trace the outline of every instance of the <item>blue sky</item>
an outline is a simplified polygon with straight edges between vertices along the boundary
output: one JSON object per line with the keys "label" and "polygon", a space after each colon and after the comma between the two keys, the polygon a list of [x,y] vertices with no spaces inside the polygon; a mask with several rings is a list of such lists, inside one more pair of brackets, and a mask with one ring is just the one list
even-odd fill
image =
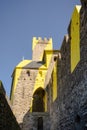
{"label": "blue sky", "polygon": [[43,37],[41,38],[48,37],[46,38],[52,37],[54,46],[54,49],[59,49],[62,43],[63,38],[64,36],[67,32],[67,30],[70,20],[75,4],[76,5],[80,4],[80,0],[0,0],[0,80],[2,80],[4,86],[7,93],[7,95],[9,95],[11,86],[11,75],[13,71],[15,66],[22,60],[22,56],[23,57],[26,59],[31,59],[32,57],[32,39],[34,36],[37,37]]}

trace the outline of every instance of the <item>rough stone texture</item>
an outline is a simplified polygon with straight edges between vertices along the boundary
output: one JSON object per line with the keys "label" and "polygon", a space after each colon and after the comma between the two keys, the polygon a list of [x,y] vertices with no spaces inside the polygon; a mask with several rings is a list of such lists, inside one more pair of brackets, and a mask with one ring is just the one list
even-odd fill
{"label": "rough stone texture", "polygon": [[[12,106],[13,111],[17,119],[18,123],[22,125],[23,122],[23,118],[24,116],[27,112],[28,111],[30,110],[33,96],[33,93],[34,85],[37,73],[37,70],[33,70],[32,68],[32,70],[27,69],[23,69],[20,76],[16,89],[14,96],[14,98]],[[30,71],[30,76],[28,76],[27,71],[28,70]]]}
{"label": "rough stone texture", "polygon": [[[35,46],[32,56],[32,60],[34,61],[38,61],[41,57],[41,54],[43,57],[45,46],[46,48],[47,44],[48,43],[40,42]],[[42,44],[41,45],[41,43],[42,43]],[[39,51],[38,52],[38,50],[39,50]]]}
{"label": "rough stone texture", "polygon": [[[20,106],[21,104],[21,102],[19,104],[19,105],[22,109],[21,108],[20,115],[20,120],[22,115],[22,119],[21,122],[23,122],[22,130],[32,129],[36,130],[38,129],[37,127],[38,117],[43,117],[43,125],[48,118],[49,121],[47,126],[49,127],[48,129],[46,126],[42,128],[44,129],[51,130],[82,130],[87,129],[86,127],[87,125],[87,104],[86,106],[87,98],[87,80],[87,43],[86,45],[87,39],[87,14],[87,10],[85,6],[86,2],[85,4],[83,1],[82,6],[80,18],[81,19],[80,32],[80,61],[77,65],[73,72],[71,73],[71,65],[70,61],[71,57],[70,47],[71,49],[70,42],[71,38],[70,37],[70,26],[72,25],[69,25],[68,31],[68,35],[65,36],[61,47],[60,52],[61,57],[60,58],[58,53],[58,55],[56,55],[54,54],[49,65],[46,77],[44,84],[46,89],[47,95],[47,112],[50,114],[46,115],[43,111],[43,115],[45,116],[42,116],[42,113],[30,113],[29,110],[30,106],[29,103],[31,99],[32,95],[33,88],[32,86],[34,85],[34,81],[33,79],[33,84],[31,84],[31,89],[29,90],[27,89],[24,91],[29,92],[29,100],[27,97],[26,100],[28,105]],[[57,58],[58,62],[58,72],[57,76],[58,80],[57,94],[58,96],[54,102],[53,100],[53,87],[52,83],[53,79],[52,77],[53,67],[55,63],[54,60],[55,55],[56,56],[58,56]],[[27,82],[30,87],[30,83],[28,79],[27,79],[24,85],[24,81],[18,84],[22,84],[16,87],[19,89],[21,85],[25,87]],[[20,92],[18,95],[18,91],[20,91],[22,90],[17,90],[17,92],[18,96],[23,92]],[[23,73],[22,78],[26,78],[26,74],[25,76]],[[21,114],[21,110],[23,113],[26,109],[26,112],[23,114]],[[44,46],[42,47],[40,46],[42,49],[43,51]],[[35,54],[37,50],[38,49],[36,49]],[[39,58],[37,54],[37,57]],[[16,104],[15,107],[17,107]],[[21,100],[17,100],[20,101],[21,101]]]}
{"label": "rough stone texture", "polygon": [[52,124],[51,126],[51,130],[83,130],[87,129],[87,97],[86,99],[87,95],[87,8],[84,6],[83,5],[81,11],[81,15],[80,36],[80,51],[81,57],[80,61],[73,72],[74,73],[70,73],[70,36],[68,40],[64,40],[61,49],[61,60],[59,60],[58,69],[58,96],[57,100],[53,103],[52,107],[51,120]]}
{"label": "rough stone texture", "polygon": [[[47,112],[30,112],[34,86],[36,78],[38,71],[38,69],[27,68],[30,67],[28,66],[22,70],[21,75],[18,82],[16,90],[14,95],[14,99],[12,108],[17,120],[21,127],[21,130],[87,130],[87,1],[85,0],[81,0],[82,6],[80,14],[80,18],[81,22],[80,27],[80,60],[73,72],[71,74],[71,65],[70,61],[71,59],[71,55],[70,48],[71,50],[70,39],[71,41],[70,33],[70,29],[71,23],[69,26],[68,31],[68,35],[65,36],[59,53],[54,53],[51,59],[51,61],[47,71],[46,78],[44,79],[45,83],[44,81],[45,90],[47,94]],[[14,116],[13,115],[5,97],[5,90],[0,88],[0,108],[4,108],[0,110],[0,130],[12,130],[19,129],[18,125]],[[58,69],[57,78],[57,97],[54,102],[53,100],[53,78],[52,73],[53,75],[53,68],[55,63],[54,59],[56,55],[58,64],[57,69]],[[42,45],[38,48],[39,44],[38,45],[35,49],[35,54],[33,54],[33,60],[38,60],[40,56],[40,53],[44,50],[45,46],[45,43],[42,47]],[[31,71],[30,72],[30,77],[27,73],[27,70]],[[37,54],[38,49],[41,50]],[[38,108],[40,104],[38,102]],[[9,121],[13,120],[13,122]]]}
{"label": "rough stone texture", "polygon": [[60,54],[60,52],[58,50],[56,53],[55,51],[52,55],[52,57],[50,63],[48,67],[46,76],[44,84],[45,85],[45,89],[49,83],[50,79],[51,79],[54,66],[55,63],[54,58],[55,58],[55,56],[57,61]]}
{"label": "rough stone texture", "polygon": [[10,107],[6,98],[6,94],[2,84],[0,81],[0,130],[20,130],[20,128],[16,120],[15,116],[14,116]]}
{"label": "rough stone texture", "polygon": [[83,7],[87,7],[87,0],[80,0]]}
{"label": "rough stone texture", "polygon": [[[57,91],[58,95],[57,99],[53,102],[52,101],[51,110],[51,115],[50,113],[51,117],[51,123],[52,121],[51,126],[51,130],[55,129],[54,130],[60,129],[58,127],[58,126],[61,119],[62,117],[63,119],[64,113],[65,115],[63,106],[62,102],[66,99],[65,98],[69,93],[70,90],[71,92],[70,86],[69,88],[68,81],[66,80],[70,80],[68,78],[69,76],[68,75],[70,72],[70,48],[69,39],[67,35],[64,37],[63,43],[61,47],[61,52],[60,50],[61,56],[61,60],[59,57],[58,62],[58,86]],[[63,112],[63,113],[60,112],[64,111]],[[68,71],[67,69],[68,67]],[[64,127],[63,129],[65,129]]]}
{"label": "rough stone texture", "polygon": [[[49,113],[44,113],[46,112],[42,113],[44,112],[35,112],[31,113],[27,112],[28,113],[24,116],[23,125],[23,130],[42,130],[42,129],[39,129],[38,126],[38,119],[42,118],[43,122],[41,124],[43,127],[43,130],[51,130],[50,129],[50,120]],[[26,124],[26,122],[27,122],[27,123]],[[44,125],[42,125],[42,124],[43,124]]]}
{"label": "rough stone texture", "polygon": [[[38,116],[33,117],[36,114],[37,115],[36,112],[34,115],[31,115],[34,114],[30,112],[31,107],[32,105],[32,110],[33,110],[32,99],[32,97],[34,102],[33,93],[35,82],[35,81],[40,79],[37,78],[37,74],[39,70],[37,69],[39,68],[31,69],[33,68],[28,68],[29,66],[25,69],[26,68],[23,68],[19,78],[18,81],[16,89],[14,95],[13,100],[12,109],[16,117],[18,122],[23,130],[30,129],[36,129],[34,128],[32,127],[34,126],[30,124],[33,123],[33,124],[37,121],[35,120],[39,118],[37,117],[41,117],[43,118],[43,130],[50,130],[48,129],[50,126],[48,122],[47,129],[44,124],[45,123],[44,121],[48,119],[49,118],[49,114],[44,113],[43,111],[42,115],[40,110],[38,111]],[[46,77],[44,80],[45,80],[44,85],[45,91],[47,91],[47,86],[50,80],[52,73],[53,67],[55,63],[54,59],[56,55],[56,57],[58,57],[58,53],[60,52],[56,51],[55,50],[54,54],[53,54],[48,68]],[[39,109],[41,105],[40,101],[39,104],[37,101],[36,107],[37,105]],[[30,75],[27,74],[27,72],[29,69]],[[48,106],[49,108],[50,104]],[[35,121],[33,121],[34,119]],[[37,129],[39,128],[35,128]],[[51,98],[51,95],[50,96]],[[49,96],[48,97],[49,99]],[[49,103],[49,100],[48,102]]]}

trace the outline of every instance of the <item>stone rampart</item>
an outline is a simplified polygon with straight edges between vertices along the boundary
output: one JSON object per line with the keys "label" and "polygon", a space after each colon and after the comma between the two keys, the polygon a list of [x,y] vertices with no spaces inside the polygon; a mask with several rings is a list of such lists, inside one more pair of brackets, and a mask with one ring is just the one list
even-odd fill
{"label": "stone rampart", "polygon": [[0,80],[0,130],[20,130],[20,128],[16,120],[15,116],[14,116],[10,106],[6,98],[6,93],[3,86],[2,82]]}

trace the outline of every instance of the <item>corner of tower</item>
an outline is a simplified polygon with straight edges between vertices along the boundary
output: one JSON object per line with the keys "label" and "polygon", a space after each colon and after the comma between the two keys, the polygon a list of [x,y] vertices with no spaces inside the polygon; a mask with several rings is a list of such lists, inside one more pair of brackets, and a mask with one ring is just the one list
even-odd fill
{"label": "corner of tower", "polygon": [[38,39],[35,37],[33,37],[32,42],[32,51],[33,51],[35,47],[38,42]]}
{"label": "corner of tower", "polygon": [[47,39],[45,36],[43,40],[41,37],[36,38],[38,37],[33,37],[32,42],[32,50],[34,50],[35,46],[39,43],[45,43],[50,44],[51,50],[52,48],[52,38]]}
{"label": "corner of tower", "polygon": [[46,50],[52,50],[53,49],[52,42],[52,38],[47,39],[45,36],[43,39],[41,37],[35,38],[37,37],[33,37],[32,44],[32,52],[33,50],[32,55],[32,60],[35,61],[42,61],[44,52]]}

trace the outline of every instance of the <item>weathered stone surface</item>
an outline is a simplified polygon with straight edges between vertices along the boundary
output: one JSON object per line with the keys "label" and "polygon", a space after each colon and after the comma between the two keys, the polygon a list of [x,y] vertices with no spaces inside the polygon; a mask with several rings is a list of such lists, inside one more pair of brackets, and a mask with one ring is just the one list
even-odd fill
{"label": "weathered stone surface", "polygon": [[[28,65],[27,64],[27,68],[23,68],[19,78],[17,86],[15,91],[14,98],[12,106],[12,109],[17,119],[17,121],[16,120],[8,104],[5,95],[5,89],[0,87],[0,130],[18,130],[20,129],[17,123],[18,122],[21,127],[21,130],[86,130],[87,128],[87,1],[85,0],[81,0],[82,6],[80,13],[80,60],[76,66],[73,72],[71,72],[71,42],[70,32],[71,32],[70,28],[71,24],[70,24],[68,29],[68,33],[64,38],[62,45],[60,49],[60,52],[56,53],[53,52],[53,54],[51,58],[49,66],[48,66],[46,75],[45,79],[40,80],[39,85],[41,84],[42,80],[44,81],[45,90],[44,88],[44,90],[47,96],[46,103],[47,110],[45,113],[43,101],[44,93],[44,92],[39,95],[33,95],[34,86],[35,84],[35,80],[37,81],[38,80],[36,77],[38,73],[38,69],[33,69],[32,67],[32,62],[30,70]],[[53,70],[55,63],[56,60],[57,62],[57,97],[54,101],[53,99]],[[33,59],[35,62],[33,60],[33,64],[39,59],[41,51],[42,52],[43,51],[42,55],[44,55],[44,49],[47,43],[40,45],[40,42],[36,47],[34,52],[33,55]],[[33,112],[31,112],[31,107],[32,97],[34,100],[34,96],[38,97],[36,98],[37,102],[32,101],[36,104]],[[43,63],[38,65],[42,65],[47,59],[44,58],[43,62],[39,62]],[[42,98],[41,100],[37,100],[37,98]],[[30,73],[30,74],[27,73],[28,69]],[[43,104],[43,106],[42,107],[39,105]],[[50,51],[49,49],[49,53],[50,55]],[[40,112],[40,108],[42,109]],[[42,75],[42,73],[39,74]],[[38,113],[37,111],[38,108]]]}
{"label": "weathered stone surface", "polygon": [[0,83],[0,130],[20,130],[20,128],[16,120],[15,116],[14,116],[12,111],[10,107],[6,98],[6,96],[5,91],[1,82]]}
{"label": "weathered stone surface", "polygon": [[[87,106],[86,104],[87,100],[86,96],[87,98],[87,37],[87,13],[86,9],[82,3],[81,16],[80,14],[81,19],[80,36],[80,51],[81,57],[80,61],[73,72],[72,74],[70,71],[70,38],[69,38],[67,43],[66,40],[64,40],[61,49],[61,60],[59,60],[58,69],[58,96],[57,100],[53,103],[52,107],[51,120],[52,121],[51,130],[72,130],[82,130],[87,129]],[[86,4],[86,1],[84,1],[82,2]]]}
{"label": "weathered stone surface", "polygon": [[27,71],[28,70],[30,69],[23,69],[21,73],[21,75],[19,79],[17,87],[15,93],[13,102],[12,107],[14,113],[16,117],[19,124],[22,124],[23,122],[23,118],[25,114],[26,114],[29,109],[30,111],[33,96],[33,92],[35,80],[37,73],[37,69],[36,71],[34,70],[30,70],[30,76],[28,76]]}
{"label": "weathered stone surface", "polygon": [[[26,130],[42,130],[42,129],[45,130],[50,130],[50,120],[49,113],[44,113],[46,112],[42,113],[44,112],[32,112],[34,113],[26,112],[28,113],[24,116],[23,123],[23,128],[21,129]],[[40,128],[41,127],[43,128],[40,129],[39,127],[38,129],[39,125],[39,121],[40,122]],[[41,120],[42,120],[41,123],[40,120]]]}
{"label": "weathered stone surface", "polygon": [[[23,102],[20,98],[17,102],[15,97],[15,103],[20,102],[19,105],[21,109],[20,110],[19,114],[20,119],[18,120],[22,119],[21,122],[23,122],[22,127],[23,130],[32,129],[36,130],[38,129],[37,125],[38,119],[38,117],[42,117],[43,119],[43,125],[48,118],[49,122],[47,126],[43,127],[43,129],[52,130],[81,130],[86,129],[87,116],[86,111],[87,113],[87,104],[86,106],[87,98],[87,80],[86,82],[87,76],[87,43],[86,45],[87,39],[87,27],[87,12],[85,7],[86,3],[86,1],[82,1],[82,7],[80,17],[81,22],[80,29],[80,60],[73,72],[71,74],[71,53],[70,48],[71,50],[71,44],[70,39],[71,41],[70,32],[70,28],[71,24],[69,25],[68,32],[69,34],[65,36],[60,50],[60,57],[57,57],[58,64],[57,69],[58,67],[57,82],[58,80],[57,93],[57,97],[55,101],[53,101],[53,77],[52,77],[54,62],[53,60],[56,55],[55,54],[51,60],[50,65],[48,68],[48,70],[45,81],[44,83],[46,87],[47,99],[47,112],[50,113],[46,116],[44,112],[43,113],[43,117],[41,113],[31,113],[29,111],[29,103],[31,99],[32,98],[27,99],[26,97],[26,101],[28,105],[23,105]],[[22,93],[20,86],[25,87],[27,82],[28,82],[28,85],[30,85],[29,79],[27,79],[25,83],[26,84],[19,82],[18,89],[20,88],[20,90],[17,90],[18,98]],[[34,85],[35,78],[31,84],[31,88],[29,91],[26,86],[26,93],[28,92],[31,94],[27,94],[31,97],[32,97],[32,93],[33,89],[32,85]],[[23,72],[22,77],[22,78],[26,78],[26,76]],[[23,114],[21,114],[21,110],[23,113],[23,108],[25,112],[25,108],[26,110],[27,111]],[[15,105],[12,106],[16,109],[17,106]],[[37,56],[35,55],[35,58],[38,59],[38,54]],[[44,46],[42,47],[40,46],[42,49],[43,51]],[[38,47],[35,51],[35,54],[38,49]],[[19,93],[18,95],[18,91],[20,91]],[[18,113],[17,116],[18,118]],[[47,127],[48,125],[48,129]]]}
{"label": "weathered stone surface", "polygon": [[83,7],[87,7],[87,0],[80,0]]}

